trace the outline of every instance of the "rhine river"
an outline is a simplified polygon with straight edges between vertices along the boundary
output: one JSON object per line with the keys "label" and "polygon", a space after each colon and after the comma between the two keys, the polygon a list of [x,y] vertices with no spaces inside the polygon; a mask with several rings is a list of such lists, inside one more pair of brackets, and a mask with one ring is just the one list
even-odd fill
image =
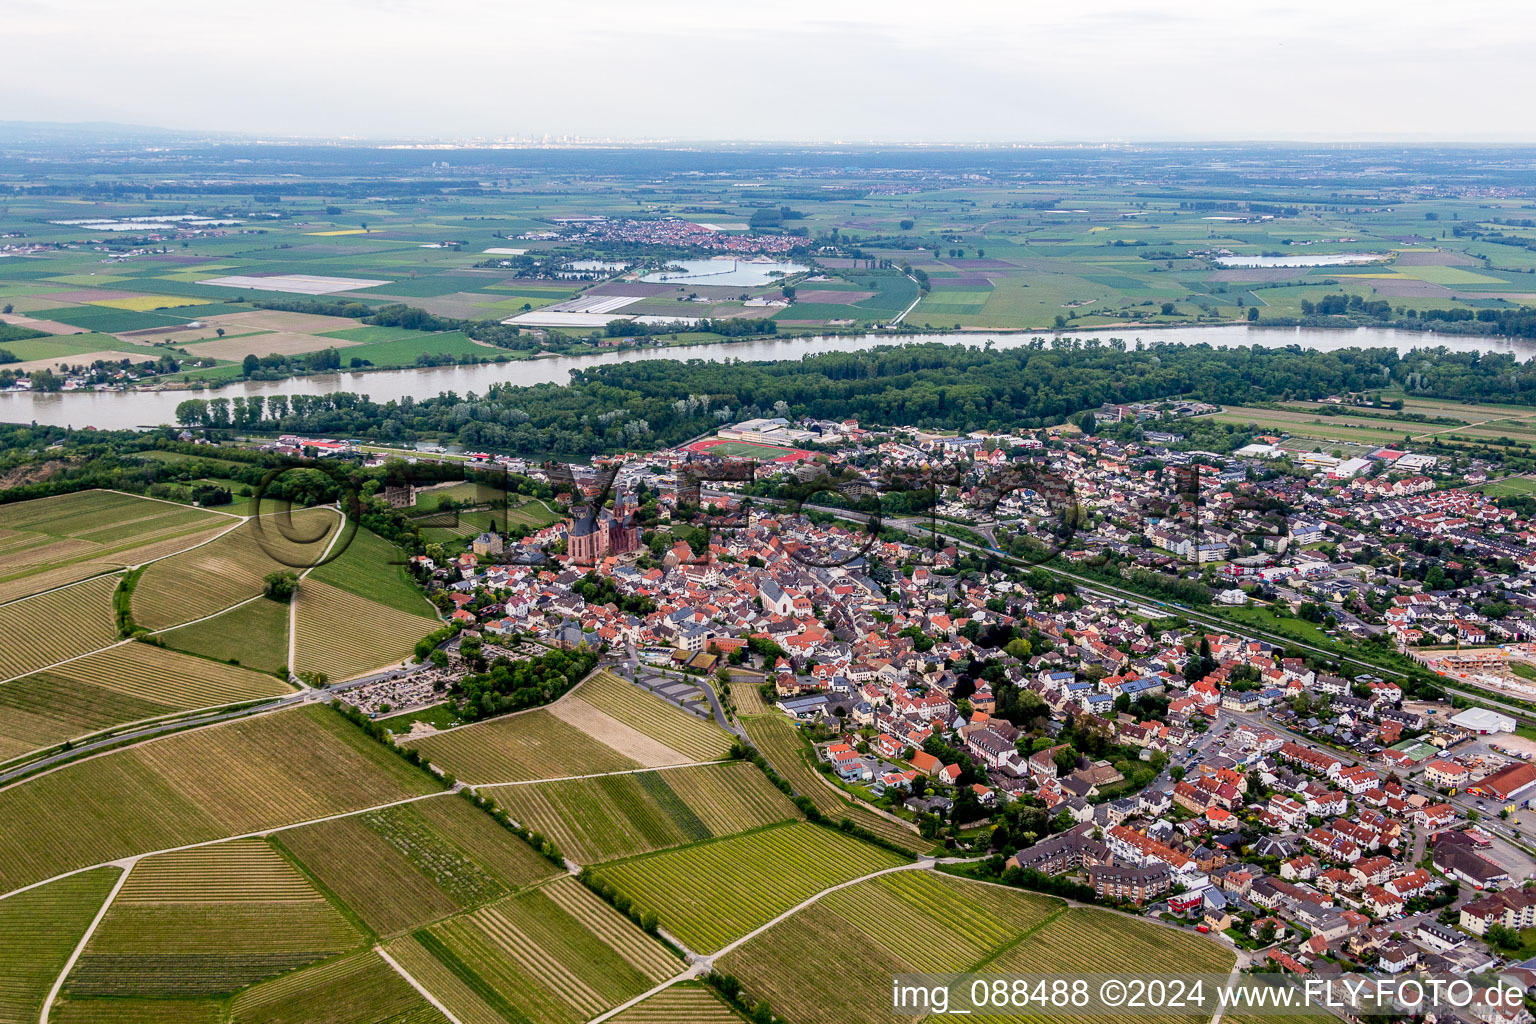
{"label": "rhine river", "polygon": [[[0,393],[0,421],[109,429],[134,429],[175,423],[175,407],[185,399],[284,394],[316,395],[342,391],[364,394],[377,401],[435,397],[439,392],[484,393],[491,384],[567,383],[571,372],[615,363],[660,359],[724,362],[796,359],[817,353],[861,351],[892,343],[942,341],[979,346],[990,342],[998,349],[1019,347],[1051,334],[965,332],[961,333],[910,335],[888,333],[832,337],[812,336],[620,351],[573,357],[547,357],[501,363],[320,375],[276,381],[234,383],[218,389],[36,394],[24,392]],[[1393,348],[1404,354],[1414,348],[1442,346],[1450,350],[1510,353],[1523,360],[1536,356],[1536,342],[1504,338],[1459,336],[1384,329],[1256,328],[1232,326],[1134,330],[1128,326],[1064,333],[1069,337],[1165,343],[1279,347],[1295,345],[1321,352],[1351,347]]]}

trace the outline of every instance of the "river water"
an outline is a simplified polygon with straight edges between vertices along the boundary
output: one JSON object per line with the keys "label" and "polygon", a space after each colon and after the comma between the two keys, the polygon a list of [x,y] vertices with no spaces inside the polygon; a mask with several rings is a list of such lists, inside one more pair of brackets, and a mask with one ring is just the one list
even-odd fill
{"label": "river water", "polygon": [[[825,352],[866,350],[882,345],[940,340],[979,346],[990,342],[1000,350],[1027,345],[1039,334],[966,332],[945,334],[906,335],[887,333],[832,337],[760,338],[739,342],[620,351],[573,357],[550,357],[501,363],[321,375],[277,381],[234,383],[215,390],[193,391],[80,392],[45,394],[0,392],[0,421],[109,429],[130,429],[175,423],[175,407],[185,399],[283,394],[318,395],[344,390],[368,395],[376,401],[434,397],[441,392],[482,393],[492,384],[568,383],[571,371],[625,362],[660,359],[744,360],[748,361],[794,359]],[[1499,338],[1445,335],[1384,329],[1259,328],[1228,326],[1138,330],[1126,326],[1069,333],[1071,337],[1186,344],[1204,343],[1224,347],[1258,345],[1277,347],[1296,345],[1321,352],[1346,348],[1394,348],[1403,354],[1415,348],[1441,346],[1454,351],[1512,353],[1522,361],[1536,356],[1536,342]]]}

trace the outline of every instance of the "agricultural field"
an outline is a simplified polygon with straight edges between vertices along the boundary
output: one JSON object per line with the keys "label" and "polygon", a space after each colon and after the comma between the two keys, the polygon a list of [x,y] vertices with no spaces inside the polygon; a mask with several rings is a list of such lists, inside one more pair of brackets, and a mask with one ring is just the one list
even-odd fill
{"label": "agricultural field", "polygon": [[525,1020],[535,1024],[578,1024],[640,994],[684,969],[681,961],[573,878],[563,877],[415,933],[413,940],[467,984],[484,1008],[514,1008],[517,1016],[503,1014],[509,1020]]}
{"label": "agricultural field", "polygon": [[779,775],[790,783],[798,795],[809,798],[823,815],[835,823],[846,819],[890,842],[916,853],[929,852],[934,844],[920,836],[916,831],[860,805],[824,780],[810,762],[810,754],[800,733],[784,716],[775,712],[766,716],[742,716],[740,721],[754,745]]}
{"label": "agricultural field", "polygon": [[434,616],[435,611],[423,592],[408,575],[405,569],[405,555],[402,550],[370,531],[360,527],[346,548],[339,556],[312,570],[308,578],[399,611],[417,615]]}
{"label": "agricultural field", "polygon": [[114,491],[91,490],[0,506],[0,601],[6,601],[149,560],[196,543],[235,521],[219,514]]}
{"label": "agricultural field", "polygon": [[290,608],[285,604],[263,599],[254,599],[212,617],[157,634],[157,638],[170,647],[209,659],[236,664],[260,672],[287,675]]}
{"label": "agricultural field", "polygon": [[751,763],[737,762],[586,779],[488,788],[485,793],[520,823],[549,837],[562,854],[582,864],[591,864],[731,834],[799,816],[795,806]]}
{"label": "agricultural field", "polygon": [[701,761],[721,758],[729,753],[731,742],[729,735],[714,725],[677,708],[606,671],[598,671],[570,693],[570,700],[583,702],[682,755],[681,760]]}
{"label": "agricultural field", "polygon": [[606,864],[596,869],[594,878],[630,898],[635,906],[659,914],[661,926],[696,952],[713,952],[821,891],[859,876],[906,863],[901,857],[833,830],[803,822],[791,822],[721,839]]}
{"label": "agricultural field", "polygon": [[251,987],[235,996],[229,1005],[231,1024],[447,1024],[447,1019],[431,1005],[376,952],[368,951],[331,961]]}
{"label": "agricultural field", "polygon": [[434,764],[465,780],[481,785],[505,782],[558,778],[635,769],[643,766],[556,716],[550,709],[535,709],[449,730],[404,744],[417,750]]}
{"label": "agricultural field", "polygon": [[363,940],[340,913],[264,840],[250,839],[147,858],[136,864],[64,983],[70,999],[93,997],[164,998],[218,996],[359,946]]}
{"label": "agricultural field", "polygon": [[248,520],[236,529],[201,547],[152,564],[139,576],[132,601],[135,623],[153,630],[163,630],[209,616],[261,594],[264,576],[276,570],[297,571],[319,559],[335,536],[340,519],[332,509],[309,509]]}
{"label": "agricultural field", "polygon": [[[1061,901],[1042,895],[986,886],[929,871],[891,873],[833,892],[722,957],[717,968],[741,980],[751,1002],[764,999],[784,1018],[807,1024],[831,1024],[868,1015],[871,1007],[889,1005],[890,976],[903,973],[968,973],[1014,944],[1032,944],[1040,930],[1066,909]],[[817,949],[816,957],[805,957],[806,949]]]}
{"label": "agricultural field", "polygon": [[121,576],[111,575],[97,577],[0,606],[0,680],[15,678],[106,647],[118,638],[113,612],[113,596]]}
{"label": "agricultural field", "polygon": [[0,760],[113,726],[183,711],[274,697],[293,692],[288,684],[270,676],[141,643],[115,645],[36,674],[0,684]]}
{"label": "agricultural field", "polygon": [[429,778],[374,742],[330,708],[308,706],[172,735],[81,761],[0,790],[0,818],[9,826],[0,833],[0,892],[113,859],[282,826],[436,792]]}
{"label": "agricultural field", "polygon": [[683,982],[663,990],[612,1018],[614,1024],[677,1024],[682,1021],[691,1024],[739,1024],[743,1019],[708,988],[700,983]]}
{"label": "agricultural field", "polygon": [[0,1021],[4,1024],[32,1024],[37,1020],[45,998],[74,949],[119,878],[121,869],[108,867],[82,873],[0,900],[0,961],[5,967],[0,973]]}
{"label": "agricultural field", "polygon": [[462,799],[446,796],[283,831],[274,838],[377,935],[390,937],[480,905],[556,873],[557,869],[483,812]]}
{"label": "agricultural field", "polygon": [[[1070,908],[1049,921],[1025,941],[1015,943],[984,963],[984,971],[1002,974],[1041,973],[1084,973],[1120,971],[1147,974],[1170,973],[1226,973],[1235,963],[1231,951],[1205,936],[1092,908]],[[1184,1024],[1204,1024],[1207,1016],[1169,1016],[1167,1020]],[[1076,1024],[1084,1024],[1097,1018],[1061,1018]],[[1001,1022],[1015,1018],[980,1018]]]}
{"label": "agricultural field", "polygon": [[419,613],[403,611],[312,578],[303,579],[295,596],[294,650],[296,671],[323,673],[334,682],[388,667],[412,657],[416,642],[443,625],[437,617],[429,617],[430,606],[422,599]]}

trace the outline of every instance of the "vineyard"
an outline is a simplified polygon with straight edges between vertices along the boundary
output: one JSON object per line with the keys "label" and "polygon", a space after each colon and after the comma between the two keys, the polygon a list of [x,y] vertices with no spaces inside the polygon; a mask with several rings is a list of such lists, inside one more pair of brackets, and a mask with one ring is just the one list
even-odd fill
{"label": "vineyard", "polygon": [[224,994],[360,945],[361,935],[264,840],[247,840],[149,858],[135,867],[65,982],[70,998],[207,996]]}
{"label": "vineyard", "polygon": [[252,600],[216,616],[159,634],[157,639],[173,648],[219,661],[232,662],[259,672],[276,673],[286,677],[288,664],[289,606],[269,600]]}
{"label": "vineyard", "polygon": [[417,935],[418,941],[475,991],[484,994],[492,1004],[507,1004],[532,1024],[577,1024],[641,993],[679,971],[679,962],[660,945],[568,876],[437,925]]}
{"label": "vineyard", "polygon": [[779,775],[788,781],[798,795],[809,798],[823,815],[835,823],[846,819],[889,842],[915,853],[930,852],[935,846],[915,831],[856,803],[833,788],[812,765],[804,741],[795,726],[780,714],[763,717],[744,717],[739,720],[754,745]]}
{"label": "vineyard", "polygon": [[[1207,938],[1186,931],[1128,918],[1108,911],[1074,907],[1057,916],[1030,936],[1029,941],[1015,944],[985,964],[985,971],[1002,974],[1119,972],[1148,974],[1167,973],[1227,973],[1235,961],[1228,949]],[[1169,1024],[1206,1024],[1207,1015],[1165,1017]],[[1094,1018],[1060,1017],[1067,1024],[1085,1024]],[[1003,1024],[1004,1018],[977,1018]]]}
{"label": "vineyard", "polygon": [[140,643],[116,645],[47,670],[0,685],[0,760],[116,725],[188,710],[273,697],[292,692],[289,685],[275,678]]}
{"label": "vineyard", "polygon": [[177,734],[69,765],[0,792],[0,882],[0,893],[66,871],[119,858],[355,810],[434,791],[433,782],[325,708],[310,707],[243,719],[211,728]]}
{"label": "vineyard", "polygon": [[446,796],[284,831],[275,838],[378,935],[395,935],[496,898],[554,873],[555,869],[520,840],[464,800]]}
{"label": "vineyard", "polygon": [[107,646],[118,638],[113,612],[112,597],[120,576],[104,576],[0,606],[0,680],[10,679]]}
{"label": "vineyard", "polygon": [[0,1020],[8,1024],[37,1021],[42,1003],[65,963],[119,877],[119,869],[105,868],[74,875],[0,901],[0,1013]]}
{"label": "vineyard", "polygon": [[434,1008],[375,952],[369,951],[332,961],[255,986],[238,994],[230,1003],[232,1024],[419,1024],[447,1024],[446,1018]]}
{"label": "vineyard", "polygon": [[[739,978],[754,1000],[765,999],[778,1011],[799,1024],[832,1024],[854,1018],[889,999],[889,977],[902,973],[956,973],[968,971],[1063,911],[1061,902],[1052,898],[976,884],[925,870],[890,874],[832,893],[753,939],[721,960],[721,968]],[[809,947],[819,950],[815,958],[803,957]]]}
{"label": "vineyard", "polygon": [[687,760],[704,761],[726,756],[731,746],[731,738],[716,726],[673,706],[606,671],[599,671],[577,687],[572,696],[587,703],[613,718],[681,753]]}
{"label": "vineyard", "polygon": [[832,830],[800,821],[718,840],[621,861],[597,868],[594,877],[632,900],[639,909],[658,913],[662,926],[695,951],[706,952],[716,950],[826,888],[875,871],[905,863],[899,856]]}
{"label": "vineyard", "polygon": [[493,788],[487,791],[515,820],[550,837],[565,855],[586,865],[742,831],[797,816],[796,808],[751,764],[739,762],[587,779]]}
{"label": "vineyard", "polygon": [[433,614],[432,605],[405,572],[405,552],[367,529],[359,529],[346,548],[338,557],[314,569],[309,578],[366,599],[386,605],[392,609],[414,615],[429,616]]}
{"label": "vineyard", "polygon": [[439,767],[479,784],[554,778],[634,769],[641,765],[561,720],[548,710],[539,710],[511,715],[433,735],[407,744]]}
{"label": "vineyard", "polygon": [[336,533],[340,518],[332,509],[297,510],[290,516],[272,515],[250,520],[206,545],[150,564],[138,580],[132,603],[135,623],[153,630],[163,630],[205,617],[262,593],[263,578],[272,571],[300,571],[303,567],[319,560]]}
{"label": "vineyard", "polygon": [[23,501],[0,507],[0,601],[9,600],[152,559],[192,545],[237,522],[230,517],[198,509],[112,491],[94,490]]}
{"label": "vineyard", "polygon": [[300,672],[321,672],[334,682],[400,663],[412,655],[416,642],[443,625],[437,618],[427,616],[428,606],[422,600],[419,614],[398,610],[308,577],[301,584],[296,595],[295,642],[295,668]]}
{"label": "vineyard", "polygon": [[743,1019],[725,1004],[707,988],[699,984],[684,982],[664,990],[612,1018],[613,1024],[677,1024],[682,1021],[691,1024],[739,1024]]}

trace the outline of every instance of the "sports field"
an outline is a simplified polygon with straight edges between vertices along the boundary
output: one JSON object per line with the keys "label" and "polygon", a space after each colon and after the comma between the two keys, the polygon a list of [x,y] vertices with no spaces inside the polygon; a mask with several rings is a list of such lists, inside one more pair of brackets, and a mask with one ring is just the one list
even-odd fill
{"label": "sports field", "polygon": [[9,826],[0,832],[0,893],[66,871],[115,859],[312,819],[437,791],[428,777],[378,745],[329,708],[309,706],[169,736],[68,765],[0,792],[0,818]]}
{"label": "sports field", "polygon": [[658,914],[663,927],[697,952],[713,952],[822,890],[867,873],[907,863],[887,850],[865,844],[831,829],[802,822],[791,822],[721,839],[615,862],[595,869],[595,879],[631,899],[636,906]]}
{"label": "sports field", "polygon": [[794,448],[715,438],[697,441],[688,445],[685,450],[728,458],[752,458],[764,462],[787,464],[813,459],[814,453]]}
{"label": "sports field", "polygon": [[581,864],[591,864],[726,835],[798,816],[795,806],[751,763],[739,762],[577,780],[489,788],[484,792],[520,823],[549,837],[565,856]]}

